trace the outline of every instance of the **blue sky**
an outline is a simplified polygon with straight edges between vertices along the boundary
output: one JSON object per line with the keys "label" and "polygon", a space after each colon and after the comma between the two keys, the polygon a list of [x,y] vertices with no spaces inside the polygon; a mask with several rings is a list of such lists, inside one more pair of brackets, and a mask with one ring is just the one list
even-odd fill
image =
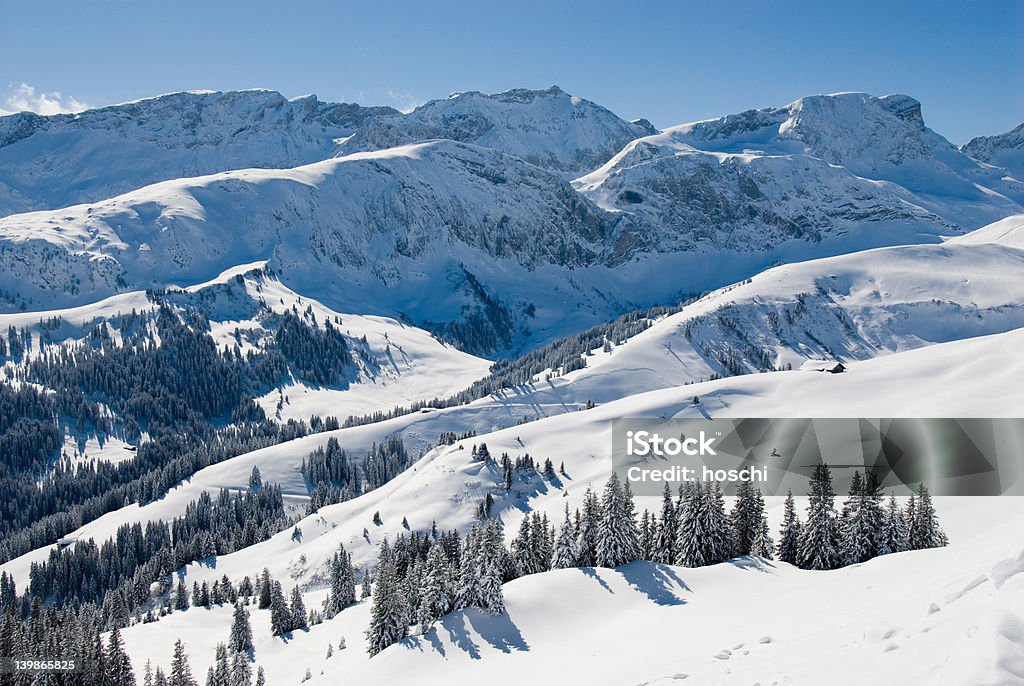
{"label": "blue sky", "polygon": [[291,97],[314,92],[323,99],[407,107],[460,90],[499,91],[514,87],[540,88],[553,84],[597,102],[627,118],[646,117],[660,127],[757,107],[780,105],[810,93],[862,90],[878,94],[902,92],[921,99],[927,124],[958,144],[976,135],[1004,132],[1024,121],[1024,1],[888,2],[681,2],[499,2],[483,0],[472,2],[325,2],[149,0],[0,0],[0,109],[48,110],[109,104],[182,89],[273,88]]}

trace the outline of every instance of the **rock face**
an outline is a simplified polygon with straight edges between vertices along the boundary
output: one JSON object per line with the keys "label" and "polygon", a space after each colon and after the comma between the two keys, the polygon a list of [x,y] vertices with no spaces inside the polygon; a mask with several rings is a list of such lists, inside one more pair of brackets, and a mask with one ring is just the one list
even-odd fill
{"label": "rock face", "polygon": [[965,153],[975,159],[1006,169],[1017,179],[1024,177],[1024,122],[1011,131],[1000,135],[974,138],[960,149]]}
{"label": "rock face", "polygon": [[312,96],[288,100],[277,92],[257,90],[230,92],[182,92],[74,114],[42,116],[27,112],[0,117],[0,216],[105,199],[160,181],[249,167],[290,168],[332,157],[337,147],[336,139],[346,137],[372,118],[398,113],[391,108],[325,103]]}
{"label": "rock face", "polygon": [[447,99],[431,101],[407,114],[375,119],[354,134],[342,147],[345,152],[377,150],[423,140],[444,138],[491,148],[515,155],[531,163],[569,178],[591,171],[604,163],[630,141],[641,136],[656,133],[656,129],[647,121],[626,122],[608,110],[592,102],[566,93],[556,86],[543,90],[516,89],[490,96],[477,92],[455,93]]}

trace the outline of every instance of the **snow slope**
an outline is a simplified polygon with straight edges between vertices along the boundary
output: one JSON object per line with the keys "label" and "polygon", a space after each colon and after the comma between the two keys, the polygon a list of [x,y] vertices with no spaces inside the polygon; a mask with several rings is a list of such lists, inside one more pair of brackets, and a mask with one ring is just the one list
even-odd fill
{"label": "snow slope", "polygon": [[1024,215],[1014,215],[986,226],[964,235],[952,238],[949,242],[959,244],[982,244],[991,243],[1003,245],[1020,249],[1024,249]]}
{"label": "snow slope", "polygon": [[805,154],[845,168],[857,176],[897,184],[913,194],[921,206],[965,228],[973,229],[1019,211],[1024,198],[1024,184],[1004,171],[971,159],[940,135],[925,126],[919,101],[905,95],[873,96],[863,93],[806,96],[784,107],[755,110],[667,129],[678,141],[706,151],[763,155]]}
{"label": "snow slope", "polygon": [[342,145],[344,152],[375,150],[431,139],[448,139],[471,143],[509,153],[568,178],[572,178],[598,167],[634,138],[655,133],[656,129],[645,121],[627,122],[595,103],[566,93],[556,86],[543,90],[516,89],[489,95],[478,92],[455,93],[446,99],[431,101],[406,114],[371,120]]}
{"label": "snow slope", "polygon": [[[992,595],[1014,565],[1002,564],[999,574],[991,572],[1003,558],[1017,554],[1005,545],[1022,527],[1018,498],[941,498],[936,503],[954,545],[947,550],[905,554],[833,573],[800,572],[779,564],[776,568],[725,565],[701,570],[668,570],[639,565],[619,571],[561,572],[519,580],[506,587],[510,616],[487,620],[473,612],[449,616],[434,635],[408,641],[366,664],[360,634],[367,622],[365,604],[295,638],[308,648],[289,653],[280,639],[263,638],[256,659],[292,683],[299,679],[306,659],[314,671],[350,670],[372,683],[411,674],[439,674],[458,683],[473,681],[481,664],[493,668],[491,657],[538,680],[562,645],[569,665],[592,646],[621,662],[608,640],[614,623],[596,621],[606,612],[617,612],[629,626],[692,621],[702,631],[682,633],[693,641],[693,651],[671,651],[662,643],[651,655],[678,655],[678,661],[653,662],[635,683],[679,673],[694,674],[694,683],[731,683],[721,669],[790,671],[800,669],[801,622],[810,623],[837,583],[853,597],[835,600],[836,634],[824,634],[820,617],[812,624],[823,644],[877,652],[904,669],[929,669],[943,661],[935,654],[952,652],[968,622],[984,625],[987,608],[1009,601]],[[324,564],[342,542],[361,565],[371,562],[378,542],[403,530],[400,521],[406,515],[413,528],[469,526],[478,500],[488,491],[496,493],[498,514],[512,532],[525,511],[539,510],[558,518],[564,505],[577,506],[587,484],[601,485],[609,474],[610,418],[632,416],[1011,416],[1024,401],[1024,365],[1017,351],[1024,342],[1024,330],[941,345],[850,365],[848,373],[784,372],[746,376],[641,394],[585,412],[575,412],[480,436],[496,454],[502,451],[564,461],[569,477],[560,485],[533,481],[517,483],[508,499],[499,490],[500,474],[470,460],[468,447],[436,449],[392,482],[353,501],[325,508],[300,522],[301,541],[285,531],[266,542],[216,559],[216,565],[193,564],[186,569],[186,581],[253,575],[265,566],[283,583],[307,588],[307,607],[317,602]],[[204,670],[214,640],[224,640],[229,624],[226,614],[214,625],[217,610],[190,610],[124,632],[137,670],[148,656],[165,663],[172,638],[202,627],[192,665]],[[450,418],[466,415],[459,407],[335,433],[342,445],[355,447],[398,430],[407,436],[456,425]],[[763,624],[748,633],[731,621],[727,596],[747,605],[764,602]],[[276,455],[260,464],[277,465],[290,454],[294,461],[324,435],[269,449]],[[343,634],[351,649],[318,668],[312,657]],[[237,483],[243,483],[254,461],[247,456],[232,461]],[[828,662],[811,664],[802,684],[822,678]],[[773,530],[781,514],[778,499],[768,499]],[[953,622],[923,636],[921,621]],[[621,684],[621,673],[608,666],[604,683]],[[891,642],[907,652],[889,656],[885,648]],[[936,618],[928,615],[931,601],[941,608]],[[671,614],[700,607],[698,616]],[[796,598],[797,588],[807,589],[806,603]],[[378,527],[370,519],[378,510],[384,523]],[[689,404],[693,393],[701,395],[701,406]],[[919,561],[920,556],[935,556],[936,565]],[[860,643],[868,626],[876,637]],[[727,660],[714,657],[724,650],[734,651]],[[961,661],[970,656],[972,643],[966,643]],[[773,636],[773,644],[757,643],[765,635]],[[541,627],[546,623],[559,629],[550,634]],[[981,637],[986,649],[999,644]],[[790,615],[779,610],[795,603]],[[983,573],[989,581],[973,582]]]}
{"label": "snow slope", "polygon": [[397,113],[392,108],[326,103],[310,96],[288,100],[277,92],[262,90],[218,92],[181,92],[78,113],[43,116],[27,112],[0,117],[0,216],[102,200],[160,181],[250,167],[288,168],[326,159],[336,150],[335,140],[349,136],[369,119]]}
{"label": "snow slope", "polygon": [[575,682],[599,685],[695,683],[703,686],[749,684],[948,684],[977,686],[1020,683],[1024,675],[1024,549],[1018,541],[1024,519],[1018,511],[1004,521],[991,520],[987,502],[958,507],[956,515],[975,520],[973,534],[944,549],[897,554],[833,572],[810,572],[749,557],[697,570],[636,562],[617,569],[560,570],[518,579],[505,586],[507,614],[492,618],[475,609],[450,614],[424,635],[403,640],[362,665],[328,661],[325,674],[311,684],[332,684],[343,678],[370,683],[415,684],[427,673],[453,684],[503,684],[546,683],[570,672]]}

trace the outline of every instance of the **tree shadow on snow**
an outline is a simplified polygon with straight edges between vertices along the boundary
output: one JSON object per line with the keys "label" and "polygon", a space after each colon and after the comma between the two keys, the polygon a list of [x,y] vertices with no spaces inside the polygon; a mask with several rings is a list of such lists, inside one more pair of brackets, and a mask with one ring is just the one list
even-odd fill
{"label": "tree shadow on snow", "polygon": [[[525,652],[531,650],[520,631],[507,614],[493,616],[471,607],[462,613],[450,615],[441,622],[448,632],[450,641],[457,647],[465,652],[473,659],[478,660],[482,658],[479,645],[475,643],[470,633],[470,628],[495,649],[505,653],[516,651]],[[436,635],[441,627],[437,627],[424,637],[443,657],[445,652]]]}
{"label": "tree shadow on snow", "polygon": [[665,606],[676,606],[686,604],[685,600],[677,595],[678,588],[690,592],[689,587],[676,573],[672,568],[665,565],[650,563],[633,563],[622,566],[615,570],[624,577],[631,587],[643,594],[655,604]]}
{"label": "tree shadow on snow", "polygon": [[608,584],[600,577],[595,568],[589,567],[583,567],[578,570],[585,575],[595,580],[607,591],[612,594],[614,594],[614,592]]}
{"label": "tree shadow on snow", "polygon": [[743,556],[745,557],[734,558],[728,562],[739,569],[757,571],[763,573],[767,573],[775,569],[775,565],[769,561],[759,557],[753,556]]}
{"label": "tree shadow on snow", "polygon": [[512,621],[506,612],[499,615],[490,615],[474,609],[468,616],[470,624],[479,634],[485,640],[493,647],[501,652],[508,653],[515,651],[525,652],[531,650],[518,628]]}

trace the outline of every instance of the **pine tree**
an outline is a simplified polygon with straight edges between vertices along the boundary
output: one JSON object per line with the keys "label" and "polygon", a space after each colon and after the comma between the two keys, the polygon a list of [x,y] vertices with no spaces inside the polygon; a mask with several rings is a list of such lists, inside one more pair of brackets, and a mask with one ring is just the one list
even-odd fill
{"label": "pine tree", "polygon": [[836,569],[840,564],[840,557],[838,547],[838,527],[834,505],[835,493],[833,489],[830,467],[822,462],[816,466],[811,477],[809,502],[806,525],[802,528],[798,561],[800,566],[806,569],[823,570]]}
{"label": "pine tree", "polygon": [[709,539],[709,549],[712,565],[732,558],[732,553],[734,536],[730,522],[725,510],[724,497],[720,485],[716,482],[712,484],[706,484],[708,522],[705,528]]}
{"label": "pine tree", "polygon": [[115,626],[110,634],[106,653],[105,666],[106,683],[110,686],[135,686],[135,677],[118,628]]}
{"label": "pine tree", "polygon": [[170,669],[170,674],[167,680],[169,686],[199,686],[193,677],[184,645],[179,638],[175,644]]}
{"label": "pine tree", "polygon": [[308,627],[306,607],[305,608],[301,593],[297,585],[292,590],[289,612],[290,618],[289,631],[293,631],[306,628]]}
{"label": "pine tree", "polygon": [[258,600],[257,605],[258,609],[265,609],[270,607],[272,599],[273,584],[268,567],[264,568],[258,582]]}
{"label": "pine tree", "polygon": [[798,558],[798,545],[801,533],[801,526],[799,518],[796,512],[792,490],[789,490],[785,503],[783,520],[779,535],[779,541],[777,551],[778,559],[789,564],[796,565]]}
{"label": "pine tree", "polygon": [[445,555],[440,545],[433,545],[429,551],[426,562],[426,569],[420,589],[420,596],[417,621],[425,631],[440,617],[453,610],[455,593],[453,573]]}
{"label": "pine tree", "polygon": [[706,544],[707,535],[704,529],[707,519],[706,511],[707,507],[705,490],[697,484],[687,482],[680,495],[679,505],[676,509],[677,533],[673,547],[676,557],[673,564],[688,567],[697,567],[711,564]]}
{"label": "pine tree", "polygon": [[402,592],[393,561],[387,559],[378,569],[378,576],[373,596],[370,625],[366,633],[368,653],[371,657],[405,637],[408,628],[405,622],[407,602],[402,596]]}
{"label": "pine tree", "polygon": [[365,599],[371,596],[371,584],[372,580],[368,569],[363,575],[361,587],[360,599]]}
{"label": "pine tree", "polygon": [[883,514],[879,480],[876,472],[868,472],[863,480],[858,478],[859,473],[855,474],[849,499],[844,507],[845,516],[841,518],[841,536],[840,553],[845,564],[852,564],[864,562],[878,555],[883,527]]}
{"label": "pine tree", "polygon": [[179,580],[176,590],[174,604],[174,608],[177,610],[184,610],[189,608],[189,596],[183,581]]}
{"label": "pine tree", "polygon": [[908,545],[910,550],[917,550],[944,546],[948,544],[948,539],[938,522],[929,491],[925,485],[921,484],[918,489],[916,508],[913,512],[911,524],[908,531]]}
{"label": "pine tree", "polygon": [[281,635],[291,630],[292,616],[290,612],[284,596],[282,587],[280,583],[272,580],[270,583],[270,595],[271,628],[274,635]]}
{"label": "pine tree", "polygon": [[879,555],[902,552],[908,549],[907,531],[901,510],[896,500],[895,495],[891,495],[884,516],[882,532],[879,541]]}
{"label": "pine tree", "polygon": [[632,500],[624,490],[617,475],[614,472],[606,484],[602,497],[600,516],[598,523],[596,551],[596,565],[606,567],[616,567],[639,558],[638,534]]}
{"label": "pine tree", "polygon": [[597,563],[597,531],[599,519],[599,508],[597,497],[589,486],[584,496],[583,503],[579,524],[576,528],[576,539],[574,547],[575,566],[582,567],[594,567]]}
{"label": "pine tree", "polygon": [[657,531],[652,560],[664,564],[674,564],[676,559],[675,543],[678,525],[676,509],[673,503],[671,490],[667,482],[663,490],[663,497],[661,513],[657,526]]}
{"label": "pine tree", "polygon": [[480,598],[479,606],[486,612],[496,615],[505,612],[502,583],[501,558],[505,551],[502,541],[502,534],[499,523],[491,519],[483,526],[481,545],[481,578],[479,594]]}
{"label": "pine tree", "polygon": [[233,616],[233,620],[229,640],[229,646],[233,651],[240,652],[246,652],[253,649],[253,638],[248,612],[239,601],[235,606]]}
{"label": "pine tree", "polygon": [[232,657],[231,666],[230,686],[252,686],[252,674],[250,665],[246,654],[242,652],[235,652]]}
{"label": "pine tree", "polygon": [[572,522],[570,520],[568,505],[566,503],[565,510],[564,519],[555,542],[550,566],[554,569],[563,569],[575,566],[574,542],[575,538]]}
{"label": "pine tree", "polygon": [[760,534],[762,511],[757,511],[755,492],[752,482],[748,481],[741,481],[738,486],[733,507],[730,513],[730,520],[734,536],[733,547],[734,554],[738,556],[750,555],[755,539]]}
{"label": "pine tree", "polygon": [[230,681],[230,667],[227,648],[224,643],[218,643],[215,649],[215,659],[214,664],[210,669],[207,680],[207,686],[231,686]]}
{"label": "pine tree", "polygon": [[257,668],[257,677],[255,682],[255,686],[266,686],[266,680],[264,670],[262,666]]}

